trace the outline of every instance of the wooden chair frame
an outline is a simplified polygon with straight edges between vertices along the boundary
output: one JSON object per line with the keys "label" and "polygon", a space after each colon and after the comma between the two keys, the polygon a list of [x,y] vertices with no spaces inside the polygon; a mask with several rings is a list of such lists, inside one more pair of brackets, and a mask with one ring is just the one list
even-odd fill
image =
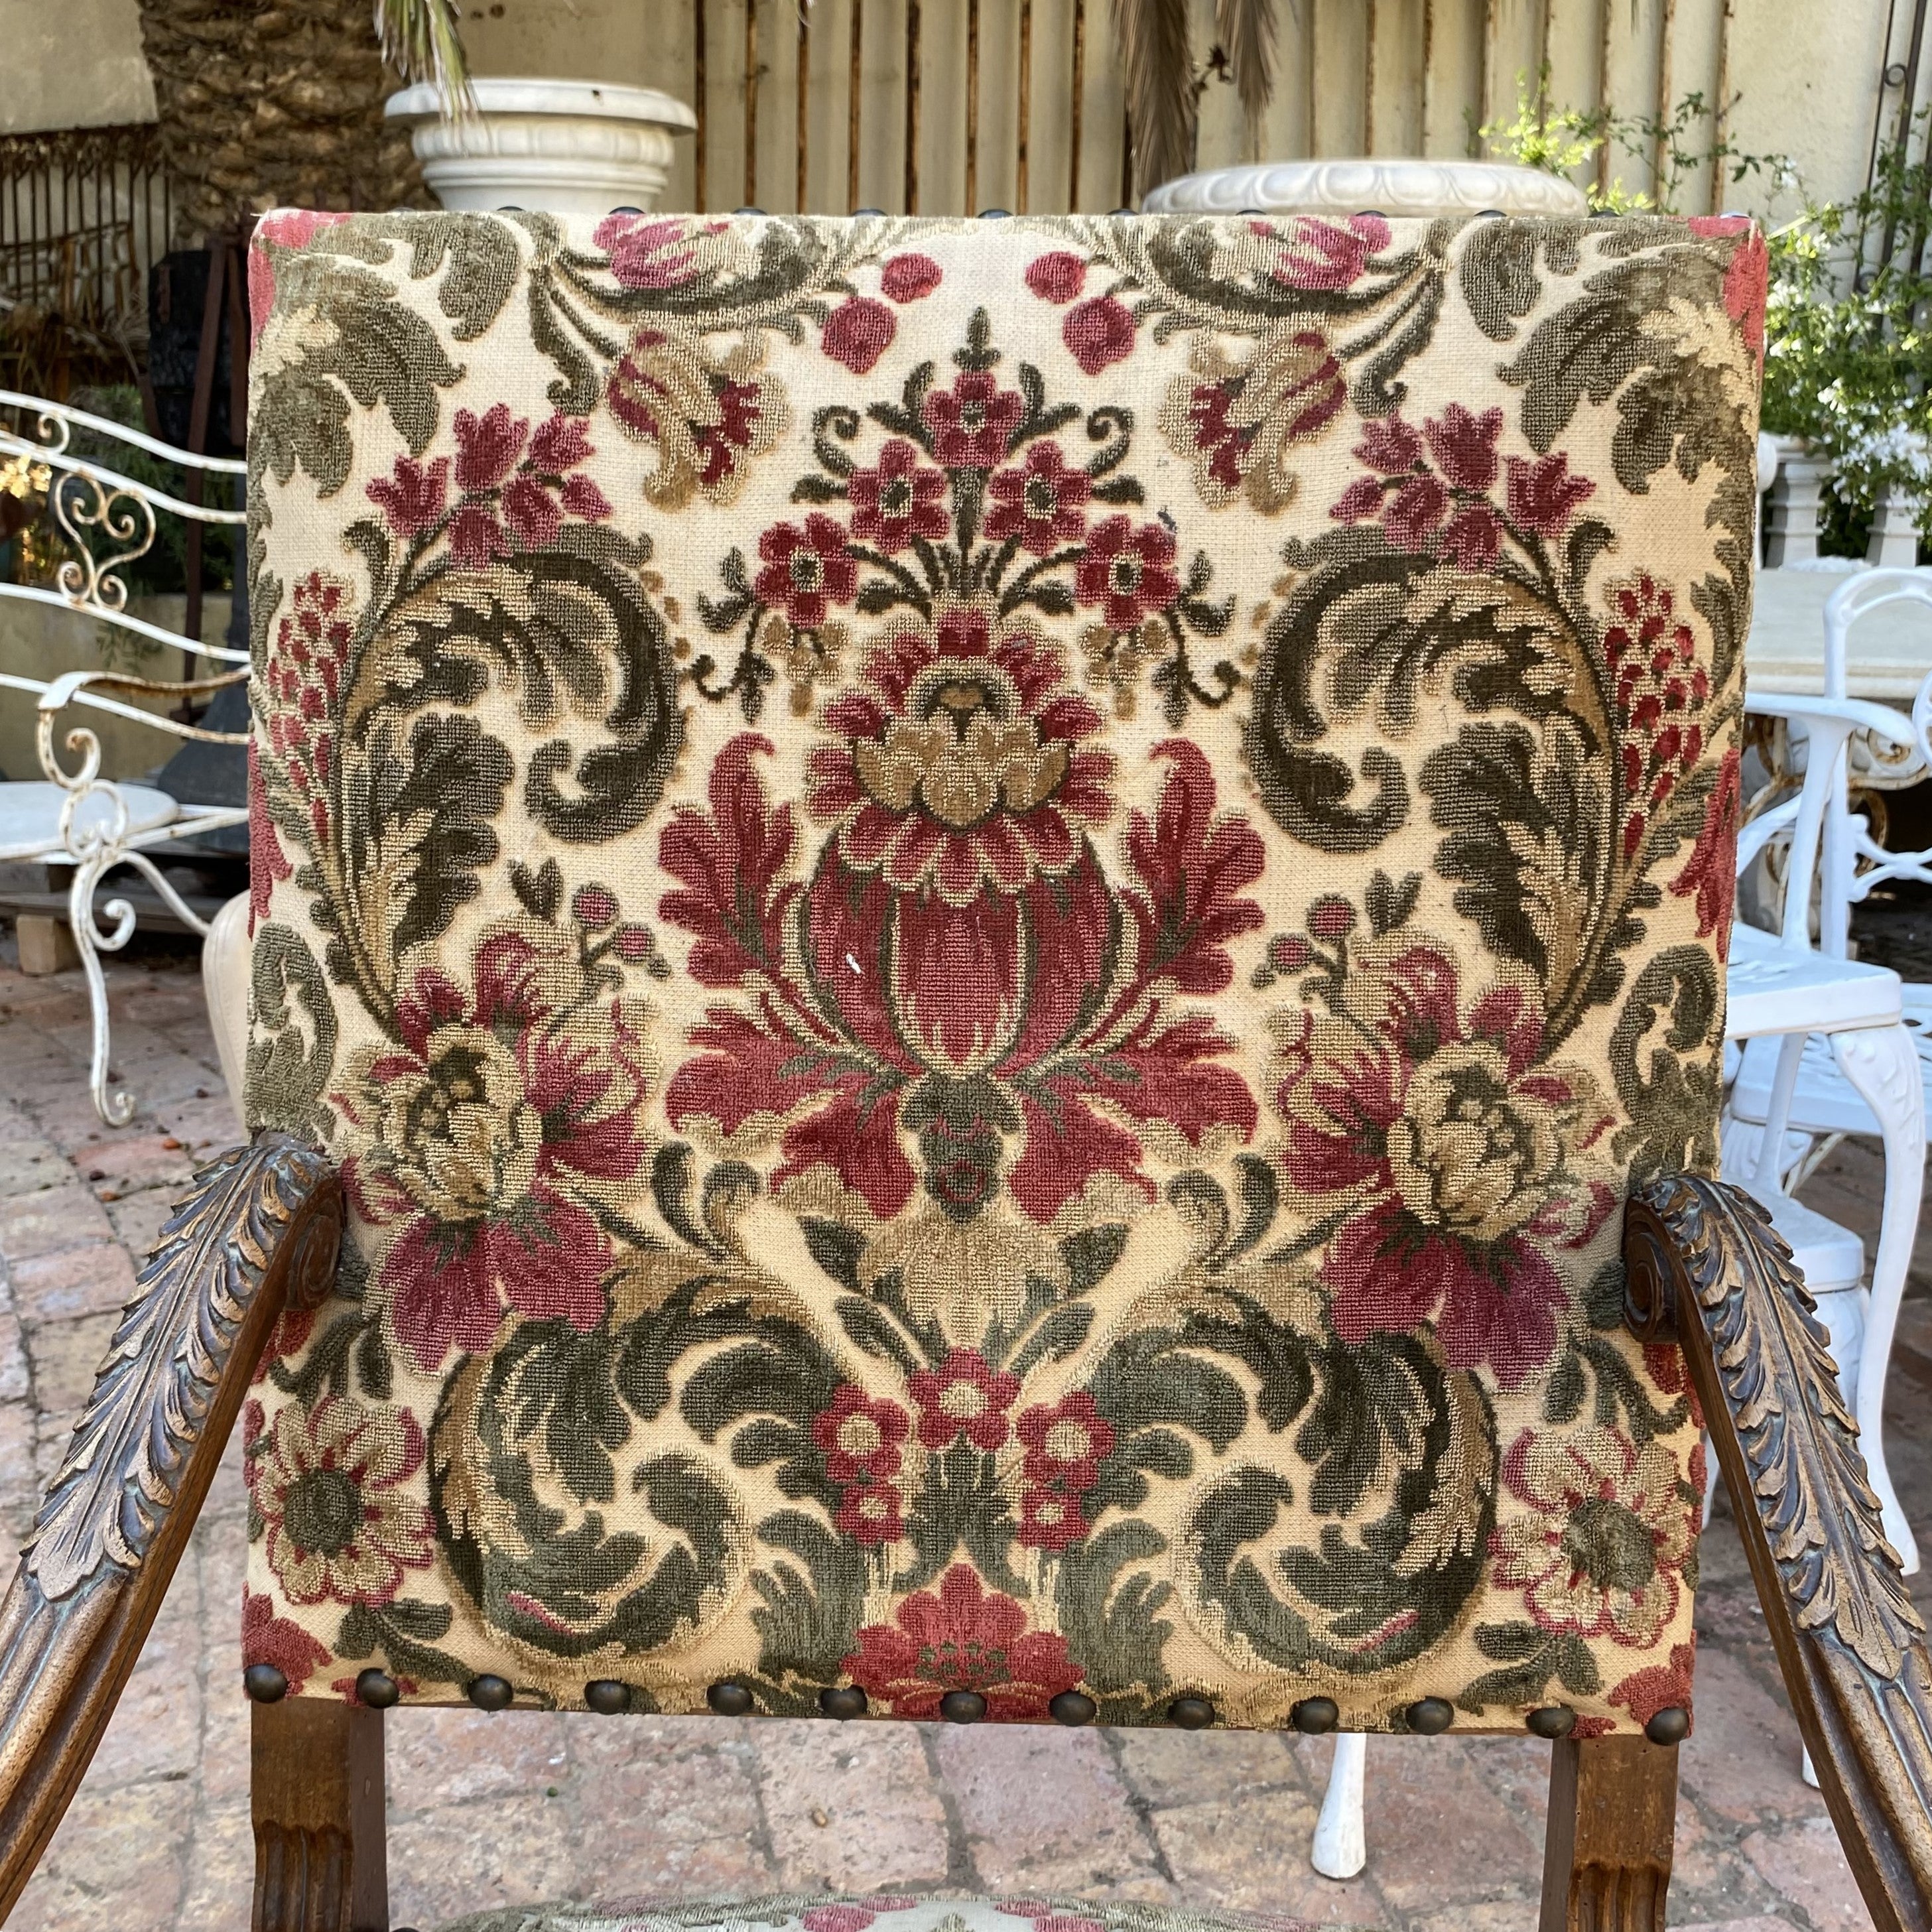
{"label": "wooden chair frame", "polygon": [[[1932,1658],[1890,1546],[1810,1298],[1761,1209],[1728,1184],[1681,1174],[1655,1179],[1633,1196],[1624,1220],[1627,1319],[1642,1340],[1681,1342],[1733,1498],[1768,1624],[1834,1823],[1879,1932],[1920,1932],[1932,1919]],[[201,1171],[146,1263],[0,1611],[0,1918],[11,1910],[85,1773],[166,1589],[265,1346],[284,1308],[314,1306],[332,1283],[343,1221],[339,1182],[324,1158],[285,1135],[266,1134]],[[382,1712],[326,1700],[293,1700],[253,1708],[255,1932],[381,1932],[388,1927]],[[1672,1853],[1677,1753],[1675,1743],[1624,1736],[1554,1744],[1540,1932],[1663,1932]]]}

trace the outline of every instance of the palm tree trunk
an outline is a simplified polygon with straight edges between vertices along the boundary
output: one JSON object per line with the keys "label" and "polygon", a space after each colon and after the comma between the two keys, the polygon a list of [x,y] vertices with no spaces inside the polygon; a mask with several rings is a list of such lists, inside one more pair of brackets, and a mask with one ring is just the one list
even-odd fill
{"label": "palm tree trunk", "polygon": [[261,212],[283,205],[338,210],[428,205],[406,133],[382,120],[382,103],[394,79],[386,73],[372,28],[370,0],[140,0],[145,50],[156,88],[163,151],[176,184],[176,246],[193,247],[246,229]]}

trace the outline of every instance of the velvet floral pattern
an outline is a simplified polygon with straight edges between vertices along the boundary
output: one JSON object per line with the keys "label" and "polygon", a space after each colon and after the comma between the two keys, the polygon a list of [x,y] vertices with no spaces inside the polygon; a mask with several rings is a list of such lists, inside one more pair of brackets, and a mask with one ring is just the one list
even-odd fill
{"label": "velvet floral pattern", "polygon": [[346,1696],[372,1664],[421,1701],[453,1701],[484,1670],[548,1706],[616,1676],[640,1708],[692,1712],[726,1678],[776,1714],[856,1688],[874,1715],[927,1718],[969,1690],[993,1722],[1037,1722],[1076,1689],[1106,1723],[1157,1723],[1185,1695],[1232,1725],[1278,1726],[1311,1694],[1373,1730],[1431,1695],[1480,1730],[1560,1700],[1594,1736],[1689,1700],[1701,1459],[1678,1360],[1624,1333],[1616,1237],[1632,1177],[1714,1160],[1723,952],[1731,914],[1763,250],[1735,224],[1165,218],[960,224],[616,214],[584,225],[536,214],[269,217],[254,245],[252,1117],[313,1138],[340,1165],[351,1219],[335,1295],[280,1332],[248,1415],[252,1557],[244,1642],[304,1695]]}

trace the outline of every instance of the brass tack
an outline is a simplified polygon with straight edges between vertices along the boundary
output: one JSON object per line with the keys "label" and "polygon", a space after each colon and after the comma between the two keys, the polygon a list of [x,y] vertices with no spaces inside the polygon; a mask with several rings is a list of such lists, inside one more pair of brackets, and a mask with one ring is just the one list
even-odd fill
{"label": "brass tack", "polygon": [[401,1691],[394,1679],[386,1672],[374,1667],[359,1672],[355,1683],[357,1697],[364,1706],[380,1709],[389,1708],[399,1702]]}
{"label": "brass tack", "polygon": [[471,1703],[479,1710],[494,1712],[508,1708],[513,1702],[514,1693],[512,1685],[502,1676],[485,1672],[472,1679],[466,1688],[466,1694]]}
{"label": "brass tack", "polygon": [[1210,1702],[1198,1696],[1184,1696],[1174,1700],[1168,1707],[1167,1715],[1169,1721],[1178,1727],[1190,1730],[1206,1728],[1214,1724],[1216,1714]]}
{"label": "brass tack", "polygon": [[1097,1714],[1098,1706],[1094,1700],[1075,1690],[1062,1692],[1052,1699],[1048,1706],[1050,1714],[1061,1725],[1072,1728],[1090,1724]]}
{"label": "brass tack", "polygon": [[1682,1742],[1689,1733],[1690,1725],[1690,1713],[1682,1707],[1670,1706],[1658,1711],[1645,1726],[1645,1735],[1652,1743],[1661,1745],[1675,1745]]}
{"label": "brass tack", "polygon": [[1291,1709],[1290,1719],[1295,1729],[1305,1735],[1319,1736],[1333,1731],[1339,1721],[1339,1708],[1334,1700],[1324,1696],[1315,1696],[1298,1701]]}
{"label": "brass tack", "polygon": [[957,1724],[968,1724],[978,1722],[985,1717],[987,1707],[986,1698],[980,1694],[968,1690],[956,1690],[948,1694],[940,1700],[940,1713],[946,1721]]}
{"label": "brass tack", "polygon": [[586,1704],[590,1709],[601,1714],[617,1714],[628,1710],[631,1700],[630,1688],[619,1680],[598,1679],[586,1682],[584,1691]]}
{"label": "brass tack", "polygon": [[1454,1722],[1454,1707],[1446,1700],[1434,1697],[1426,1697],[1409,1705],[1404,1714],[1409,1731],[1423,1736],[1436,1736],[1447,1731]]}
{"label": "brass tack", "polygon": [[828,1687],[820,1692],[819,1702],[821,1711],[828,1717],[842,1721],[863,1717],[868,1708],[866,1691],[855,1685],[838,1687]]}
{"label": "brass tack", "polygon": [[754,1700],[748,1688],[734,1682],[722,1680],[712,1684],[706,1693],[709,1708],[718,1715],[735,1718],[748,1714],[753,1708]]}
{"label": "brass tack", "polygon": [[1576,1712],[1566,1706],[1550,1706],[1533,1709],[1526,1714],[1526,1726],[1534,1736],[1553,1740],[1568,1735],[1576,1724]]}
{"label": "brass tack", "polygon": [[256,1702],[266,1704],[279,1702],[287,1694],[288,1684],[284,1672],[271,1664],[258,1664],[248,1666],[243,1674],[244,1688],[248,1696]]}

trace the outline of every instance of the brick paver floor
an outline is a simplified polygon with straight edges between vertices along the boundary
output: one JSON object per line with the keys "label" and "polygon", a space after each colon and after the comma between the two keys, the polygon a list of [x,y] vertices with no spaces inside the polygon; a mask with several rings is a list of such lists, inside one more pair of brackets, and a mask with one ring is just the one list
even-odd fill
{"label": "brick paver floor", "polygon": [[[635,1718],[400,1712],[388,1724],[389,1865],[395,1923],[428,1928],[479,1908],[562,1898],[741,1896],[788,1888],[982,1889],[1221,1904],[1405,1932],[1528,1932],[1535,1920],[1548,1748],[1531,1742],[1376,1739],[1369,1748],[1369,1870],[1346,1885],[1317,1878],[1306,1858],[1330,1747],[1282,1736]],[[100,1357],[134,1266],[194,1163],[237,1137],[189,954],[158,946],[112,965],[116,1072],[142,1100],[136,1123],[117,1133],[99,1125],[86,1093],[88,1014],[79,974],[29,980],[14,970],[10,946],[0,948],[0,1535],[10,1559]],[[245,1925],[251,1860],[237,1612],[244,1558],[244,1497],[232,1451],[99,1755],[10,1925],[18,1932],[170,1932]],[[1798,1736],[1723,1504],[1705,1553],[1696,1737],[1683,1749],[1671,1924],[1703,1932],[1858,1932],[1869,1924],[1820,1798],[1799,1781]],[[1932,1282],[1915,1282],[1891,1379],[1892,1463],[1922,1542],[1932,1547]],[[1876,1225],[1876,1160],[1842,1150],[1813,1185],[1817,1205],[1869,1231]]]}

